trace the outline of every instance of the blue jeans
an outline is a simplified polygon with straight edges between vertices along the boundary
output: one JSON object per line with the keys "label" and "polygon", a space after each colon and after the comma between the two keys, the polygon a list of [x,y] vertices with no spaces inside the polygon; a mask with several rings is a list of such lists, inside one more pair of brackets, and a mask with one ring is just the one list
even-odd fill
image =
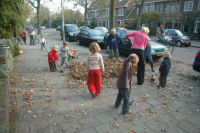
{"label": "blue jeans", "polygon": [[69,68],[70,64],[69,66],[69,61],[68,57],[62,57],[61,60],[61,67],[65,62],[66,64],[66,68]]}
{"label": "blue jeans", "polygon": [[122,114],[124,114],[124,115],[128,113],[129,111],[129,104],[128,106],[129,98],[129,92],[128,88],[122,88],[118,89],[118,94],[115,104],[115,108],[119,108],[120,105],[123,98]]}
{"label": "blue jeans", "polygon": [[144,53],[144,60],[146,63],[146,57],[148,57],[149,61],[152,62],[153,62],[152,56],[151,53],[151,47],[146,47]]}

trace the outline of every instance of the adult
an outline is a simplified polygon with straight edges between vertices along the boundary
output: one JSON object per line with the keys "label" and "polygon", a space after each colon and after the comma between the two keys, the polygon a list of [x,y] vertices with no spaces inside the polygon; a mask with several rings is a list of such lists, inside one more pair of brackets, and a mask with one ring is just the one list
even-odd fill
{"label": "adult", "polygon": [[151,48],[152,50],[151,45],[151,40],[149,37],[147,43],[145,50],[144,51],[144,60],[146,63],[146,57],[148,57],[148,61],[149,60],[152,72],[154,72],[153,65],[153,61],[151,53]]}
{"label": "adult", "polygon": [[162,36],[164,33],[164,28],[163,24],[158,24],[157,31],[156,35],[159,40],[164,36]]}
{"label": "adult", "polygon": [[119,57],[118,44],[119,43],[123,43],[120,37],[116,34],[116,30],[113,28],[112,30],[111,28],[111,33],[108,37],[106,41],[106,48],[109,48],[108,52],[109,50],[109,58],[113,58],[114,57],[118,58]]}
{"label": "adult", "polygon": [[[137,66],[138,70],[137,68],[137,83],[138,85],[142,85],[144,81],[144,73],[145,69],[144,60],[144,50],[146,46],[148,40],[149,28],[147,27],[142,27],[141,31],[138,31],[130,33],[126,35],[126,38],[130,40],[132,45],[131,48],[131,53],[133,53],[137,54],[139,58],[139,62]],[[131,37],[134,37],[134,43],[131,39]]]}
{"label": "adult", "polygon": [[30,38],[30,45],[35,45],[35,34],[36,34],[34,30],[31,29],[29,32]]}
{"label": "adult", "polygon": [[26,33],[24,28],[23,28],[21,33],[21,37],[23,40],[26,45]]}

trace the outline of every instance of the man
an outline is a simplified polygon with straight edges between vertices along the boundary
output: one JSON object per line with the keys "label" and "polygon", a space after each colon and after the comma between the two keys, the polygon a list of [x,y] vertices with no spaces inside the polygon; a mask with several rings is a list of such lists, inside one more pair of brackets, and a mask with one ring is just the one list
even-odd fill
{"label": "man", "polygon": [[[138,31],[130,33],[126,35],[126,38],[130,40],[132,45],[131,48],[131,53],[135,53],[139,58],[139,62],[137,66],[138,66],[137,73],[137,83],[138,85],[142,85],[144,81],[144,73],[145,69],[144,58],[144,50],[146,46],[148,40],[149,28],[147,27],[142,27],[141,31]],[[131,39],[131,37],[134,37],[134,43]]]}

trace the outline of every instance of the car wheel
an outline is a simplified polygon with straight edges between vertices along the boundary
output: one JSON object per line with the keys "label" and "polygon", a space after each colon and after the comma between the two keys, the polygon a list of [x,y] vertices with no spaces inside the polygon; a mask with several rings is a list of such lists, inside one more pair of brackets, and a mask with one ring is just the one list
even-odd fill
{"label": "car wheel", "polygon": [[176,44],[177,47],[181,47],[182,46],[182,42],[181,41],[177,41]]}

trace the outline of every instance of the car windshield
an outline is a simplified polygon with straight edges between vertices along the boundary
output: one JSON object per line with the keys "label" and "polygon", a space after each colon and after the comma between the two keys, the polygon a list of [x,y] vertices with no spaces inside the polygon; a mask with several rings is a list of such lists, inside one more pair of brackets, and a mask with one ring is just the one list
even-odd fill
{"label": "car windshield", "polygon": [[177,36],[184,36],[181,31],[177,30],[176,29],[176,33],[179,35]]}
{"label": "car windshield", "polygon": [[104,35],[101,31],[95,30],[90,30],[89,32],[89,36],[104,36]]}
{"label": "car windshield", "polygon": [[78,27],[76,26],[67,26],[66,29],[66,31],[71,32],[73,32],[78,31]]}

